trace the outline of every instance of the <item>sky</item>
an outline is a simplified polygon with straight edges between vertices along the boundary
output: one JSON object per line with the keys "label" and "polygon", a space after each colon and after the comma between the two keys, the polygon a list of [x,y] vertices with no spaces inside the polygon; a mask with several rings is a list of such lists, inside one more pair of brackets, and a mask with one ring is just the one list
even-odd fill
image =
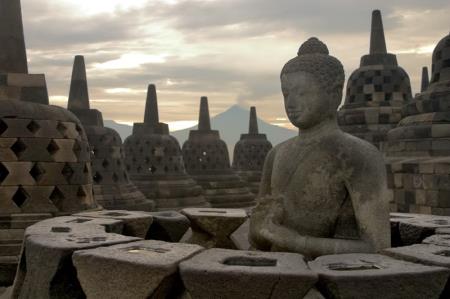
{"label": "sky", "polygon": [[347,77],[358,67],[361,56],[368,53],[369,45],[371,10],[378,9],[382,10],[388,52],[397,54],[399,64],[409,73],[414,94],[420,87],[421,67],[431,65],[431,54],[438,41],[450,32],[450,0],[381,0],[377,1],[355,0],[275,0],[21,0],[30,73],[45,73],[51,104],[66,107],[74,55],[84,55],[86,60],[91,106],[103,112],[104,119],[111,119],[121,123],[142,122],[147,86],[150,82],[157,85],[160,120],[169,124],[172,131],[196,124],[200,96],[208,96],[211,116],[217,114],[236,104],[247,107],[256,105],[259,117],[273,124],[290,127],[285,115],[280,87],[279,76],[283,65],[296,54],[300,44],[310,37],[316,36],[327,44],[331,54],[343,63]]}

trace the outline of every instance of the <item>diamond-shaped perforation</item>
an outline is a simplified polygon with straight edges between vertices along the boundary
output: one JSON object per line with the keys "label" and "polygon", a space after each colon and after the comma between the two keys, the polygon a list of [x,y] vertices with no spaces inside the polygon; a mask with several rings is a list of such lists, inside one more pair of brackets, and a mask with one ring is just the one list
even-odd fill
{"label": "diamond-shaped perforation", "polygon": [[65,134],[67,130],[67,128],[63,123],[59,122],[57,126],[57,130],[63,135],[65,135]]}
{"label": "diamond-shaped perforation", "polygon": [[41,128],[39,124],[33,120],[27,125],[27,128],[30,132],[34,134],[38,132],[40,129]]}
{"label": "diamond-shaped perforation", "polygon": [[62,200],[63,202],[64,198],[64,195],[58,187],[55,187],[50,196],[49,197],[49,198],[56,207],[59,207]]}
{"label": "diamond-shaped perforation", "polygon": [[110,164],[107,159],[104,159],[102,163],[103,168],[108,168],[108,167]]}
{"label": "diamond-shaped perforation", "polygon": [[98,173],[97,171],[93,177],[93,179],[97,184],[102,183],[100,182],[104,179],[103,178],[100,174],[99,171]]}
{"label": "diamond-shaped perforation", "polygon": [[16,205],[20,208],[22,207],[22,206],[30,197],[26,191],[20,186],[17,190],[15,194],[13,195],[12,199]]}
{"label": "diamond-shaped perforation", "polygon": [[61,172],[64,177],[65,177],[69,183],[74,173],[74,171],[72,167],[71,167],[67,162]]}
{"label": "diamond-shaped perforation", "polygon": [[7,124],[2,120],[0,118],[0,135],[2,135],[8,128]]}
{"label": "diamond-shaped perforation", "polygon": [[11,149],[15,154],[19,159],[21,155],[27,148],[26,144],[20,139],[18,139],[11,147]]}
{"label": "diamond-shaped perforation", "polygon": [[33,177],[36,182],[39,182],[44,174],[45,174],[45,169],[38,164],[40,163],[35,163],[33,167],[29,172],[32,177]]}
{"label": "diamond-shaped perforation", "polygon": [[117,183],[119,180],[119,178],[115,172],[112,177],[113,181]]}
{"label": "diamond-shaped perforation", "polygon": [[59,149],[59,147],[55,141],[53,140],[52,140],[47,147],[47,151],[51,154],[49,155],[54,155]]}
{"label": "diamond-shaped perforation", "polygon": [[9,174],[9,172],[7,168],[2,164],[4,163],[0,163],[0,183],[2,183],[6,178]]}
{"label": "diamond-shaped perforation", "polygon": [[76,140],[74,144],[72,149],[77,158],[78,158],[82,150],[82,148],[78,140]]}

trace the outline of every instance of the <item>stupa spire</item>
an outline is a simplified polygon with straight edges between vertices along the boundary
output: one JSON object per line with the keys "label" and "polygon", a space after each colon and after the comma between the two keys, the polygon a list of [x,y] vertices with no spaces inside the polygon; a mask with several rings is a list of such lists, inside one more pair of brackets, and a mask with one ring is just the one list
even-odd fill
{"label": "stupa spire", "polygon": [[208,102],[208,98],[206,97],[201,97],[200,109],[199,118],[198,130],[203,131],[207,131],[211,130],[210,118],[209,111]]}
{"label": "stupa spire", "polygon": [[256,107],[252,106],[250,109],[249,129],[249,134],[259,134],[257,119]]}
{"label": "stupa spire", "polygon": [[20,0],[0,0],[0,58],[0,73],[28,73],[26,50],[25,45]]}
{"label": "stupa spire", "polygon": [[76,55],[74,61],[69,95],[68,106],[68,110],[86,110],[90,109],[89,97],[87,80],[85,64],[84,57],[80,55]]}
{"label": "stupa spire", "polygon": [[370,54],[385,54],[388,52],[387,51],[384,32],[381,13],[380,10],[374,10],[372,13],[371,35],[370,46]]}
{"label": "stupa spire", "polygon": [[423,92],[428,88],[429,84],[429,78],[428,69],[427,67],[423,67],[422,70],[421,88],[421,92]]}
{"label": "stupa spire", "polygon": [[159,123],[159,116],[157,99],[156,88],[154,84],[150,84],[148,87],[147,97],[146,102],[145,110],[144,121],[145,124],[156,125]]}

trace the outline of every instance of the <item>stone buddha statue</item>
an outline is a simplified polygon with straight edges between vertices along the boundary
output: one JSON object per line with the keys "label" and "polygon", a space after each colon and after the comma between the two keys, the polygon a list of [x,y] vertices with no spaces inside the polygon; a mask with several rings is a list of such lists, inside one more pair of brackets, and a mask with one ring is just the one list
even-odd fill
{"label": "stone buddha statue", "polygon": [[337,124],[336,111],[341,102],[344,79],[344,72],[341,62],[330,55],[326,45],[316,38],[311,38],[299,48],[298,56],[289,61],[284,67],[281,73],[281,83],[286,113],[291,123],[299,129],[299,135],[277,146],[270,151],[265,162],[257,205],[252,212],[249,238],[252,245],[258,250],[297,252],[309,258],[330,254],[360,252],[375,252],[390,246],[389,194],[387,189],[385,163],[381,154],[374,146],[363,140],[341,131]]}

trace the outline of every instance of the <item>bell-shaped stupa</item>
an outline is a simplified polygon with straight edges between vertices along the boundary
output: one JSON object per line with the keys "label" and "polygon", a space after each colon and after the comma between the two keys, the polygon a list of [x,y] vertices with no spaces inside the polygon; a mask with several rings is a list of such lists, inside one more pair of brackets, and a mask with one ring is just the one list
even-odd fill
{"label": "bell-shaped stupa", "polygon": [[154,207],[154,203],[146,198],[142,192],[131,182],[125,167],[124,154],[122,147],[122,141],[118,133],[114,130],[110,128],[104,127],[102,113],[95,109],[91,109],[90,105],[84,57],[82,56],[76,56],[74,62],[68,105],[68,109],[76,115],[81,121],[85,129],[93,155],[92,159],[93,187],[95,200],[106,209],[151,211]]}
{"label": "bell-shaped stupa", "polygon": [[266,134],[260,134],[258,128],[257,116],[255,107],[251,107],[250,110],[249,129],[248,134],[241,134],[240,140],[236,144],[234,149],[233,162],[232,167],[237,173],[240,176],[248,182],[250,188],[254,195],[258,194],[261,177],[265,159],[268,153],[272,148],[272,144],[267,139]]}
{"label": "bell-shaped stupa", "polygon": [[187,207],[199,207],[207,205],[202,194],[202,189],[186,172],[179,143],[173,136],[169,135],[169,130],[167,124],[159,122],[159,117],[156,90],[155,85],[149,85],[143,123],[135,123],[133,127],[133,134],[127,138],[124,143],[127,170],[130,174],[130,178],[147,197],[155,201],[157,210],[175,210]]}
{"label": "bell-shaped stupa", "polygon": [[58,215],[64,215],[98,208],[92,193],[92,176],[88,141],[82,125],[75,115],[62,108],[48,105],[48,99],[45,76],[28,74],[27,62],[20,4],[20,0],[0,0],[0,159],[0,286],[12,284],[21,248],[24,231],[28,226],[40,220]]}
{"label": "bell-shaped stupa", "polygon": [[403,107],[403,118],[395,129],[391,130],[388,134],[388,141],[385,148],[385,153],[389,164],[388,171],[391,187],[394,193],[393,209],[402,212],[421,213],[439,215],[450,215],[450,199],[449,195],[450,185],[449,175],[450,171],[450,35],[446,35],[437,45],[432,56],[432,76],[429,84],[424,91],[417,95],[414,100]]}
{"label": "bell-shaped stupa", "polygon": [[211,130],[208,102],[207,97],[201,97],[200,110],[198,130],[190,130],[189,139],[183,144],[183,155],[187,171],[203,187],[207,201],[215,208],[231,208],[246,207],[254,205],[254,196],[248,187],[246,182],[235,173],[230,166],[229,154],[226,143],[220,139],[219,131]]}
{"label": "bell-shaped stupa", "polygon": [[396,56],[387,52],[381,13],[378,9],[372,12],[372,20],[370,44],[370,53],[361,58],[360,67],[352,73],[348,80],[346,92],[345,102],[338,114],[338,120],[340,125],[343,130],[358,137],[370,142],[379,148],[381,147],[381,143],[385,141],[387,132],[396,126],[401,119],[401,107],[412,99],[410,80],[408,74],[398,65]]}

